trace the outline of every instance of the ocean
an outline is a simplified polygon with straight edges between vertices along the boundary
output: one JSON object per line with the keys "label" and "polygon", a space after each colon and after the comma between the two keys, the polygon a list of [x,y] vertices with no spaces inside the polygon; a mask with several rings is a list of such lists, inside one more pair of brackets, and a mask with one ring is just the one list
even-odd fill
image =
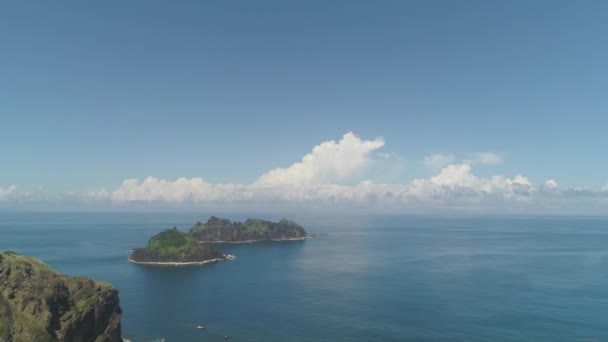
{"label": "ocean", "polygon": [[[10,250],[40,258],[58,271],[73,276],[85,276],[109,282],[119,289],[123,318],[123,336],[134,341],[223,341],[226,334],[233,341],[585,341],[608,341],[608,218],[599,217],[399,216],[326,216],[292,217],[310,232],[328,234],[323,238],[300,241],[221,245],[224,252],[236,255],[236,260],[201,266],[165,267],[136,265],[126,261],[130,248],[144,246],[152,235],[172,225],[187,231],[196,221],[206,221],[208,214],[190,213],[5,213],[0,213],[0,250]],[[246,215],[223,215],[233,219],[245,219]],[[197,325],[207,326],[205,331],[196,330]],[[281,217],[262,216],[273,220]]]}

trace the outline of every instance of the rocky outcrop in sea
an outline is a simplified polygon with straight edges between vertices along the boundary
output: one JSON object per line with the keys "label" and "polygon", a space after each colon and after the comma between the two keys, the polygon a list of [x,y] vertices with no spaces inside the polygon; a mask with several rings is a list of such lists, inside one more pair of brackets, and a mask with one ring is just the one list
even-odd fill
{"label": "rocky outcrop in sea", "polygon": [[231,221],[213,216],[205,223],[198,222],[195,226],[190,229],[189,234],[196,239],[202,242],[248,242],[276,240],[301,240],[306,238],[307,234],[304,228],[300,225],[292,221],[285,219],[275,222],[258,219],[248,219],[243,222]]}

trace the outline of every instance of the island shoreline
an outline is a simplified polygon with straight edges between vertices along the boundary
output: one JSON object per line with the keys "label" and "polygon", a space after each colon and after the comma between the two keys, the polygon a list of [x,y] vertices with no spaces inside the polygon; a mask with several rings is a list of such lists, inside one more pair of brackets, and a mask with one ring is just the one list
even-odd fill
{"label": "island shoreline", "polygon": [[165,262],[143,261],[135,261],[130,257],[128,258],[129,262],[136,264],[146,265],[169,266],[185,266],[200,265],[211,264],[223,261],[228,261],[236,259],[236,256],[228,254],[223,258],[218,258],[197,262]]}

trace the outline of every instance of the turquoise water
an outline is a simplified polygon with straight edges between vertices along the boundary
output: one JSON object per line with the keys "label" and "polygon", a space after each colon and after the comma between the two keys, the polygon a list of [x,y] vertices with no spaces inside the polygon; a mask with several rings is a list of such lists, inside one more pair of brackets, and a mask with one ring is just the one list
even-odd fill
{"label": "turquoise water", "polygon": [[[135,342],[152,340],[163,337],[168,341],[222,341],[225,334],[234,341],[608,341],[608,219],[575,217],[459,217],[386,216],[338,218],[316,217],[294,217],[310,231],[330,234],[326,238],[303,241],[222,246],[225,251],[237,256],[237,260],[206,266],[172,268],[135,265],[127,262],[128,249],[144,245],[149,237],[163,228],[175,225],[185,229],[209,216],[201,214],[118,214],[0,213],[0,250],[12,250],[40,258],[61,272],[75,276],[83,275],[110,282],[119,289],[123,311],[123,335]],[[199,323],[208,327],[202,332],[194,329]],[[232,215],[233,220],[245,217]]]}

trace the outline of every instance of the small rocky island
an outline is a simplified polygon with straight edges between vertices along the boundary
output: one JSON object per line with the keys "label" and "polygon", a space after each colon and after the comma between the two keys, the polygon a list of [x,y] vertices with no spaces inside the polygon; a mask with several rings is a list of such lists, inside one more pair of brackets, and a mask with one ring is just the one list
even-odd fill
{"label": "small rocky island", "polygon": [[187,265],[204,264],[227,260],[234,258],[233,256],[224,254],[211,245],[200,243],[195,239],[189,235],[174,228],[168,229],[152,237],[145,248],[134,249],[129,257],[129,261],[140,264],[167,265]]}
{"label": "small rocky island", "polygon": [[75,342],[79,341],[112,342],[121,342],[121,310],[119,303],[118,291],[109,284],[85,278],[71,278],[58,273],[38,259],[24,256],[11,252],[0,253],[0,341],[8,341]]}
{"label": "small rocky island", "polygon": [[203,242],[230,242],[234,243],[241,242],[274,241],[297,240],[302,240],[306,238],[307,234],[304,228],[300,225],[287,219],[283,219],[278,222],[274,222],[258,219],[248,219],[244,222],[233,222],[226,219],[221,219],[213,216],[205,223],[198,222],[194,227],[190,229],[189,234],[197,240]]}

